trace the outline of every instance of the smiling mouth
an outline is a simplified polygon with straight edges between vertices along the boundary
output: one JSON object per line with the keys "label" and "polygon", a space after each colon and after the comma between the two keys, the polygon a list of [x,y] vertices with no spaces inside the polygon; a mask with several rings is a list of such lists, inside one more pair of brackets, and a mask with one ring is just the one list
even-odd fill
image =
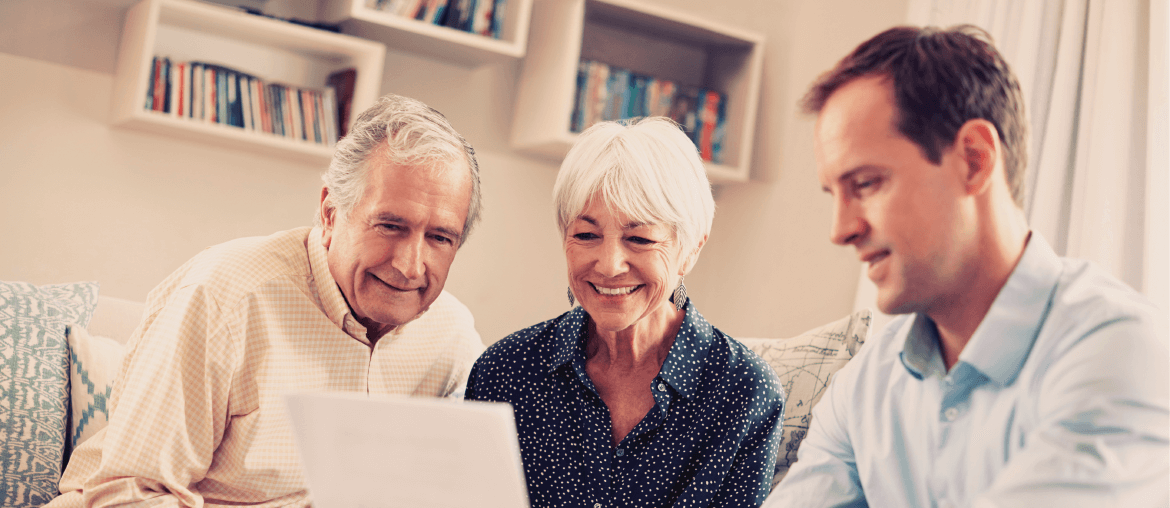
{"label": "smiling mouth", "polygon": [[638,285],[613,288],[600,287],[592,283],[589,283],[597,293],[606,296],[622,296],[630,294],[644,286],[642,285]]}
{"label": "smiling mouth", "polygon": [[889,251],[882,250],[878,252],[872,253],[862,258],[863,262],[868,264],[871,266],[883,260],[889,256]]}
{"label": "smiling mouth", "polygon": [[379,277],[375,275],[371,274],[373,278],[385,286],[395,291],[402,292],[420,291],[426,288],[425,287],[415,288],[401,288],[391,284],[387,282]]}

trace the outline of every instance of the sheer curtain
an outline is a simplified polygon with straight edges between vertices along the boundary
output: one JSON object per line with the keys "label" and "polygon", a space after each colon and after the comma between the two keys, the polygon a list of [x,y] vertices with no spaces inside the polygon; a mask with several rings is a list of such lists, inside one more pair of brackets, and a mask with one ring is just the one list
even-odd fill
{"label": "sheer curtain", "polygon": [[[1031,227],[1046,237],[1060,255],[1092,260],[1154,301],[1165,313],[1170,306],[1170,182],[1167,149],[1170,139],[1167,128],[1168,105],[1167,0],[909,0],[908,23],[944,27],[965,22],[986,28],[1022,83],[1031,128],[1025,209]],[[876,289],[862,273],[855,305],[874,308]]]}

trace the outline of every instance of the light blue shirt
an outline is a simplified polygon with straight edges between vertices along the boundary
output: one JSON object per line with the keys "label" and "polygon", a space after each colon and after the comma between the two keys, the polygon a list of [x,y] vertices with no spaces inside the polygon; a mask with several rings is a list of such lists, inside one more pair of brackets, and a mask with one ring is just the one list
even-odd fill
{"label": "light blue shirt", "polygon": [[949,373],[945,369],[938,346],[937,328],[926,315],[914,314],[896,318],[834,377],[824,397],[813,410],[809,433],[800,446],[797,462],[766,501],[765,508],[860,506],[891,507],[1107,507],[1170,506],[1170,357],[1164,331],[1156,327],[1157,310],[1142,296],[1088,262],[1059,258],[1043,238],[1033,231],[1022,258]]}

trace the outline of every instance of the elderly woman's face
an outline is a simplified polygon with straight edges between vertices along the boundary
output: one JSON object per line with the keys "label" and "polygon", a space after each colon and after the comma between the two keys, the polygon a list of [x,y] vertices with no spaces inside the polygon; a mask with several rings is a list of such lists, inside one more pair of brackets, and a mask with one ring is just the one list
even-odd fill
{"label": "elderly woman's face", "polygon": [[590,200],[579,216],[567,228],[564,243],[571,289],[583,308],[587,311],[598,330],[614,332],[623,330],[654,313],[675,311],[668,298],[678,283],[683,261],[675,235],[669,227],[658,224],[639,224],[621,214],[614,214],[599,198]]}

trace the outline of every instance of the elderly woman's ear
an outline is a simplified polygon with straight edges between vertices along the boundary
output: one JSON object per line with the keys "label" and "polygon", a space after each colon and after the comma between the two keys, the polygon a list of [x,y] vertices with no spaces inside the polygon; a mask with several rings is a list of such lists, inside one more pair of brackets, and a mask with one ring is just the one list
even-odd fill
{"label": "elderly woman's ear", "polygon": [[709,235],[704,235],[692,251],[684,260],[680,267],[680,271],[679,275],[683,276],[689,273],[693,267],[699,256],[700,252],[708,238]]}

